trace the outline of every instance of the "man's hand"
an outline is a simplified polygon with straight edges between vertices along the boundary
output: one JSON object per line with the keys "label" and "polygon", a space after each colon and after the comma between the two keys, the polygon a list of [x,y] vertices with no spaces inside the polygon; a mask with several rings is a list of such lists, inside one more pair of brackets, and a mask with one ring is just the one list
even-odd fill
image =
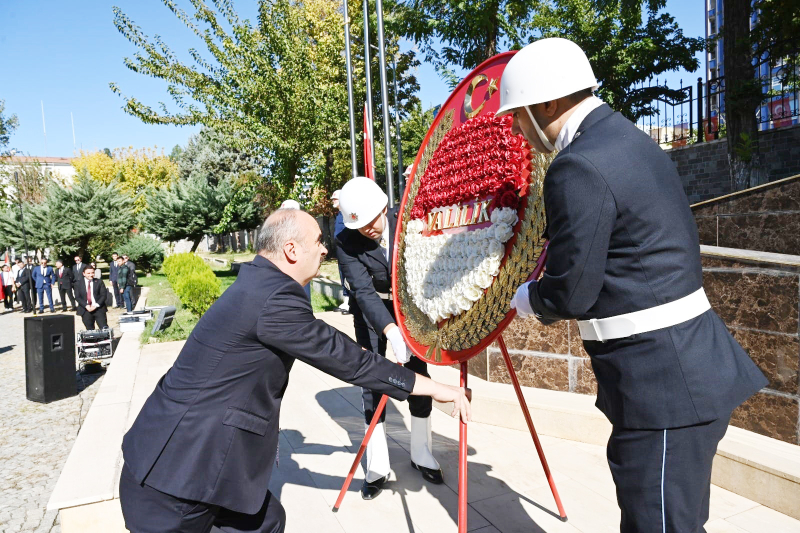
{"label": "man's hand", "polygon": [[453,402],[454,406],[451,416],[456,417],[460,417],[463,422],[467,423],[471,418],[471,409],[470,402],[471,390],[447,385],[432,380],[417,373],[414,389],[410,394],[415,395],[430,396],[437,401],[443,403]]}
{"label": "man's hand", "polygon": [[413,354],[408,348],[404,340],[400,329],[395,324],[391,324],[387,327],[386,334],[387,338],[391,344],[396,360],[402,364],[408,363]]}
{"label": "man's hand", "polygon": [[531,284],[536,283],[534,280],[523,284],[517,290],[514,297],[511,302],[510,305],[512,309],[516,309],[518,315],[522,318],[526,318],[534,313],[530,305],[529,292]]}

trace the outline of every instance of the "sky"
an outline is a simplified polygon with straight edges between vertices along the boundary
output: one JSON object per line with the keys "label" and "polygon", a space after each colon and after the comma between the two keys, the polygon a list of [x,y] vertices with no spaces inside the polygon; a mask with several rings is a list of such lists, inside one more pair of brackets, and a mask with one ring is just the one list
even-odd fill
{"label": "sky", "polygon": [[[113,23],[113,6],[119,6],[149,37],[158,34],[182,58],[187,58],[190,47],[202,48],[202,43],[158,0],[81,0],[73,3],[60,0],[0,0],[0,99],[6,100],[5,114],[17,114],[20,128],[12,135],[9,147],[29,155],[71,157],[76,151],[123,147],[143,148],[157,146],[169,153],[176,144],[185,145],[190,136],[198,132],[199,127],[146,124],[122,111],[123,99],[109,90],[109,82],[117,83],[124,94],[135,96],[146,104],[153,106],[162,101],[170,102],[165,83],[130,71],[124,64],[124,58],[133,56],[137,49],[119,33]],[[675,17],[687,36],[704,36],[704,0],[667,0],[667,11]],[[425,108],[444,103],[450,92],[431,65],[423,63],[417,74],[421,87],[419,95]],[[670,86],[677,87],[680,79],[693,81],[704,72],[704,56],[697,54],[702,66],[694,73],[670,73],[667,77]],[[257,0],[234,0],[241,18],[255,19]],[[187,0],[178,0],[178,5],[191,7]]]}

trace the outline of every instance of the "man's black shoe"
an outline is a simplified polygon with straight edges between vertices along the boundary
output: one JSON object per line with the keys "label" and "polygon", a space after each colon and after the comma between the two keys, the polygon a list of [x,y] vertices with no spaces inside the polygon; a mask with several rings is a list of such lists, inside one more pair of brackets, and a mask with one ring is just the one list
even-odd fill
{"label": "man's black shoe", "polygon": [[371,500],[378,496],[382,492],[384,484],[388,481],[389,475],[387,475],[375,481],[371,482],[364,481],[361,488],[361,493],[362,499],[367,500]]}
{"label": "man's black shoe", "polygon": [[431,483],[436,484],[444,484],[443,473],[441,469],[436,469],[436,470],[420,466],[411,461],[412,467],[421,472],[423,479]]}

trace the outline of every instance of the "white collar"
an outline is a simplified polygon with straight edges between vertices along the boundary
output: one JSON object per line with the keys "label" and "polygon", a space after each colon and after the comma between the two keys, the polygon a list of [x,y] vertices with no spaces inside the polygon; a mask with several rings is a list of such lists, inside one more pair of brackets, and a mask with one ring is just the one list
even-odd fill
{"label": "white collar", "polygon": [[595,96],[591,96],[582,102],[572,114],[563,126],[555,142],[555,148],[560,151],[567,147],[573,141],[580,126],[588,114],[604,103],[602,100]]}

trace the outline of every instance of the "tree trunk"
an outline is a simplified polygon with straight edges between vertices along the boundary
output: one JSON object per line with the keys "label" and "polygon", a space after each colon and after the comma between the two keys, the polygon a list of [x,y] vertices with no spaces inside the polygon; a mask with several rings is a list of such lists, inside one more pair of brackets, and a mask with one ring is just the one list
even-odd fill
{"label": "tree trunk", "polygon": [[753,55],[750,34],[750,21],[752,10],[750,0],[724,0],[724,17],[721,32],[723,40],[725,95],[725,125],[727,129],[728,155],[732,190],[737,191],[754,186],[762,182],[761,159],[758,147],[758,132],[755,112],[761,100],[761,88],[753,66]]}
{"label": "tree trunk", "polygon": [[204,236],[196,237],[193,241],[193,245],[190,251],[190,253],[195,253]]}

